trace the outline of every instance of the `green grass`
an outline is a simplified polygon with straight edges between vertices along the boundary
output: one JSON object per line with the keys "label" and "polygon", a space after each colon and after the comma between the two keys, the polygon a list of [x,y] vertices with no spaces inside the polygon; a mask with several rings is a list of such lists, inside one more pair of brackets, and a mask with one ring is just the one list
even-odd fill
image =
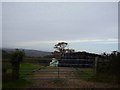
{"label": "green grass", "polygon": [[21,88],[32,83],[32,82],[27,80],[21,79],[18,80],[10,81],[6,83],[1,84],[4,85],[1,87],[6,88]]}
{"label": "green grass", "polygon": [[32,78],[33,72],[34,74],[33,70],[36,70],[40,68],[43,68],[44,66],[32,64],[26,63],[24,63],[20,65],[20,76],[25,79],[29,79]]}
{"label": "green grass", "polygon": [[6,73],[9,74],[7,73],[12,73],[12,69],[7,69]]}
{"label": "green grass", "polygon": [[[20,66],[20,79],[19,80],[15,80],[13,81],[11,77],[12,77],[12,69],[10,68],[7,69],[6,73],[3,73],[4,77],[4,81],[5,80],[2,84],[4,89],[5,88],[16,88],[20,87],[20,88],[32,83],[32,79],[31,81],[30,78],[31,80],[33,73],[34,75],[33,70],[38,70],[36,69],[41,68],[45,66],[38,65],[27,63],[22,63]],[[23,75],[25,74],[27,74],[25,73],[31,73],[27,75]]]}
{"label": "green grass", "polygon": [[78,68],[80,69],[76,69],[76,71],[74,73],[75,77],[79,79],[88,80],[94,77],[95,73],[93,69],[84,69]]}
{"label": "green grass", "polygon": [[20,65],[20,76],[25,79],[31,79],[33,74],[35,73],[32,71],[35,71],[39,69],[40,68],[44,68],[44,66],[38,65],[28,63],[24,63]]}
{"label": "green grass", "polygon": [[[79,79],[80,79],[92,82],[100,82],[105,83],[116,84],[117,79],[116,76],[112,75],[108,75],[103,73],[104,74],[97,74],[95,75],[95,73],[93,69],[78,69],[78,71],[77,69],[75,73],[74,71],[74,75]],[[79,75],[89,75],[86,77],[83,76],[83,77]],[[92,75],[93,75],[95,76],[91,76]]]}
{"label": "green grass", "polygon": [[117,82],[117,77],[113,75],[109,75],[102,73],[104,74],[97,74],[95,78],[92,78],[88,81],[100,82],[107,83],[116,84]]}
{"label": "green grass", "polygon": [[49,71],[57,71],[58,69],[58,67],[52,66],[48,66],[44,68],[47,69]]}

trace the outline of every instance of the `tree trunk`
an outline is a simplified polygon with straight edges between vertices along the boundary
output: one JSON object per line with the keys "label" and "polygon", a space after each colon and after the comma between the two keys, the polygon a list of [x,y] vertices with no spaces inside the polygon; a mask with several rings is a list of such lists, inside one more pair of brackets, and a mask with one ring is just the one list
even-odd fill
{"label": "tree trunk", "polygon": [[12,63],[12,76],[13,80],[15,80],[19,79],[19,71],[20,63],[18,62],[14,63]]}

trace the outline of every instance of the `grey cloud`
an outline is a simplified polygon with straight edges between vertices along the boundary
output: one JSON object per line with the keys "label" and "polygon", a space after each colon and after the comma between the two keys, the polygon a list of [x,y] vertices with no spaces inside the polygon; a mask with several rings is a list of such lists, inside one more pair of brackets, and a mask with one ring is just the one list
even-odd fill
{"label": "grey cloud", "polygon": [[99,2],[93,3],[95,2],[85,3],[81,3],[83,2],[77,3],[69,3],[71,2],[63,3],[35,3],[31,2],[33,3],[3,3],[3,8],[2,6],[3,14],[3,22],[2,20],[3,26],[3,44],[9,43],[20,42],[42,41],[48,41],[71,40],[75,40],[102,39],[108,39],[113,38],[117,39],[118,37],[118,26],[117,22],[118,18],[118,4],[114,2]]}

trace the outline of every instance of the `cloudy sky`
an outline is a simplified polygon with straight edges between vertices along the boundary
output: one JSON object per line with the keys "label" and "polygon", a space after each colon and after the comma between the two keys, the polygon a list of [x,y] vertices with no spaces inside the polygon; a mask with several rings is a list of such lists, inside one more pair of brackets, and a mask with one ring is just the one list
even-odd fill
{"label": "cloudy sky", "polygon": [[69,42],[67,43],[69,44],[68,48],[72,48],[76,50],[77,51],[86,51],[95,53],[110,52],[116,50],[118,50],[118,3],[116,2],[81,2],[77,3],[69,2],[57,2],[59,3],[52,2],[46,3],[42,2],[38,3],[39,2],[33,3],[34,2],[28,3],[29,2],[25,3],[26,2],[20,3],[16,2],[16,3],[11,2],[11,3],[7,2],[6,3],[2,3],[2,27],[3,39],[2,43],[4,48],[20,48],[33,49],[47,51],[54,51],[53,46],[57,43],[61,41]]}

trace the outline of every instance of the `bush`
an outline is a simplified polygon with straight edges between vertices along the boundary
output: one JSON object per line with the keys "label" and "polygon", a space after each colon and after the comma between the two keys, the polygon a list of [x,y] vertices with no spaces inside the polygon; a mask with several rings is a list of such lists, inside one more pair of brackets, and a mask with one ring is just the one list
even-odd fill
{"label": "bush", "polygon": [[114,76],[117,78],[118,83],[120,83],[120,69],[119,71],[120,65],[120,53],[116,51],[114,51],[110,54],[105,54],[105,52],[102,56],[104,57],[100,59],[98,59],[97,73],[98,74],[102,74]]}

